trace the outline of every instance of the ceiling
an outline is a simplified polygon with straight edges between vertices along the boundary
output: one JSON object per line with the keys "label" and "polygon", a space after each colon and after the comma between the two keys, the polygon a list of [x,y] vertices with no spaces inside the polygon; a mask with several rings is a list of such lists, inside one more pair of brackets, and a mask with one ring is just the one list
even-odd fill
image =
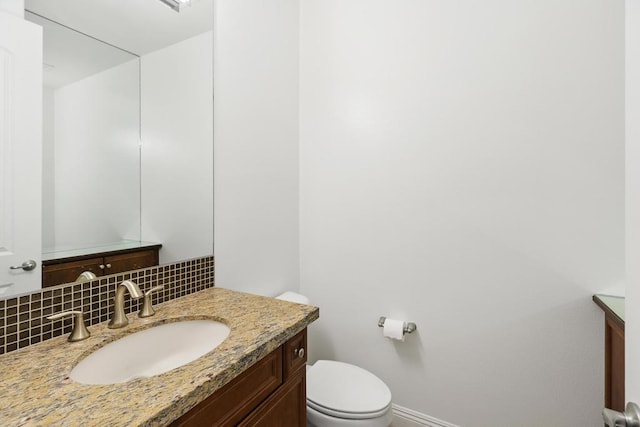
{"label": "ceiling", "polygon": [[30,13],[26,11],[25,18],[43,27],[43,84],[44,88],[56,89],[98,73],[102,71],[132,60],[137,59],[137,57],[124,51],[111,46]]}
{"label": "ceiling", "polygon": [[124,1],[106,0],[25,0],[25,9],[30,11],[138,55],[145,54],[211,30],[213,22],[213,0],[195,0],[189,5],[182,6],[179,14],[158,0],[128,0]]}

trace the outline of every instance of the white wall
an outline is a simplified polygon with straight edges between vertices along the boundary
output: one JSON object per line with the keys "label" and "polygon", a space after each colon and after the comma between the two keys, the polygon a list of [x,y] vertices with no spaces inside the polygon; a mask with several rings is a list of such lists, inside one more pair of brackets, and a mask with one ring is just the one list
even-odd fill
{"label": "white wall", "polygon": [[640,41],[640,4],[635,0],[626,0],[626,150],[626,224],[627,228],[626,257],[627,282],[626,287],[626,320],[625,329],[626,391],[625,396],[628,401],[634,401],[640,404],[640,367],[637,362],[640,358],[640,314],[638,310],[640,306],[640,265],[638,261],[640,253],[640,164],[638,160],[640,155],[640,124],[638,120],[640,113]]}
{"label": "white wall", "polygon": [[141,164],[142,184],[142,240],[161,242],[160,260],[162,264],[201,256],[213,253],[213,131],[212,32],[208,32],[143,56],[141,60],[142,160]]}
{"label": "white wall", "polygon": [[76,248],[128,239],[139,240],[140,231],[139,125],[139,82],[138,63],[136,59],[55,90],[54,138],[55,142],[55,246],[59,248],[71,247]]}
{"label": "white wall", "polygon": [[43,87],[42,155],[43,156],[42,169],[42,248],[50,248],[55,246],[55,93],[53,89]]}
{"label": "white wall", "polygon": [[0,0],[0,11],[4,11],[19,17],[22,18],[24,17],[24,0]]}
{"label": "white wall", "polygon": [[298,56],[298,0],[218,0],[215,4],[214,84],[215,88],[215,210],[214,214],[215,228],[216,281],[218,286],[271,295],[286,289],[298,288]]}
{"label": "white wall", "polygon": [[[358,0],[306,0],[301,3],[300,132],[300,221],[301,289],[321,310],[320,320],[310,328],[311,359],[332,358],[355,363],[379,375],[391,387],[396,404],[463,426],[600,426],[603,397],[603,324],[601,311],[590,301],[592,293],[624,280],[624,10],[622,0],[490,1]],[[376,322],[380,314],[417,322],[418,331],[401,344],[383,338]],[[219,270],[228,261],[217,258]]]}

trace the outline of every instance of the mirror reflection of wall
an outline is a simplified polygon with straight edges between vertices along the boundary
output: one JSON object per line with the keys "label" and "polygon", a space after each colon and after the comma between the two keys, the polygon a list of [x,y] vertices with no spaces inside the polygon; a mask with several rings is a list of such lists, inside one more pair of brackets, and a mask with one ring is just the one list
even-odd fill
{"label": "mirror reflection of wall", "polygon": [[[133,0],[125,7],[110,0],[25,0],[25,18],[45,27],[43,139],[43,231],[42,242],[46,252],[54,248],[65,250],[28,256],[36,261],[50,264],[72,256],[88,257],[114,247],[113,242],[131,238],[128,248],[150,242],[162,244],[158,262],[165,264],[213,254],[213,0],[200,0],[176,13],[160,1]],[[18,286],[1,297],[24,292]],[[58,56],[48,56],[51,45],[58,48]],[[58,31],[58,42],[46,35]]]}
{"label": "mirror reflection of wall", "polygon": [[140,240],[140,62],[138,56],[30,12],[25,12],[25,18],[43,27],[44,42],[43,75],[43,253],[99,246],[123,240]]}

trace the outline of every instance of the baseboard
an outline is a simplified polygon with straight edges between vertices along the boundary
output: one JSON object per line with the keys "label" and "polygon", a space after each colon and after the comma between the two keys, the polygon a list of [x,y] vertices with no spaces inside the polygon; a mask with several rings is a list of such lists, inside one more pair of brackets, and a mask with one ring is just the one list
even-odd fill
{"label": "baseboard", "polygon": [[393,423],[394,427],[460,427],[450,423],[400,406],[392,404],[394,419]]}

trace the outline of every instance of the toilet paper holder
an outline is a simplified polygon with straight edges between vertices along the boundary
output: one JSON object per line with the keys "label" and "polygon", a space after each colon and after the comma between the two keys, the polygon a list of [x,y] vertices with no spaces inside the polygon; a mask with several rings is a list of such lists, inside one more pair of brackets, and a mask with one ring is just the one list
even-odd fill
{"label": "toilet paper holder", "polygon": [[[403,335],[405,334],[414,332],[417,328],[416,324],[413,322],[404,322],[403,329]],[[380,327],[384,327],[384,324],[386,320],[386,316],[382,316],[379,318],[378,325]]]}

